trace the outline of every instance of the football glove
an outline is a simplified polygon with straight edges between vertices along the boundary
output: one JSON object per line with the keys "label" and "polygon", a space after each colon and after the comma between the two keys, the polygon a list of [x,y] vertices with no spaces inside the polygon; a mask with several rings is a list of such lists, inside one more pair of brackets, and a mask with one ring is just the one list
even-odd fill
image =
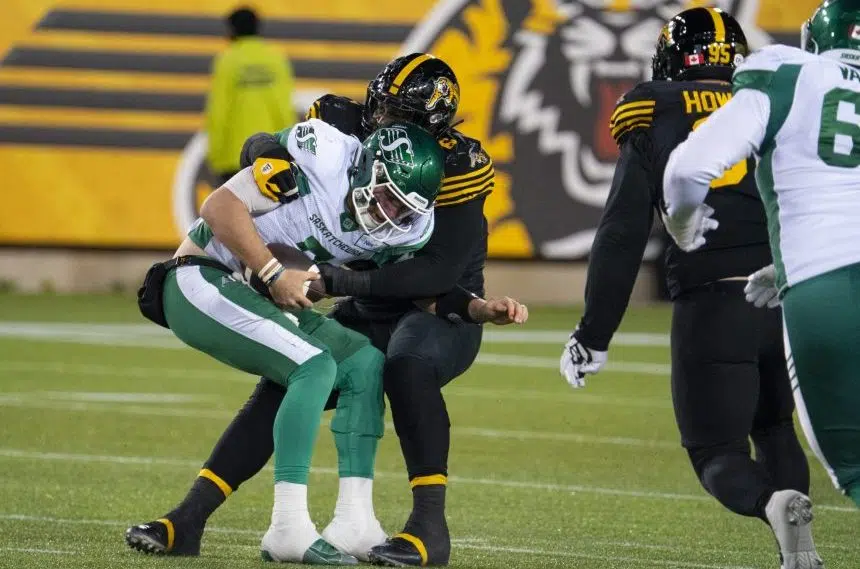
{"label": "football glove", "polygon": [[572,388],[581,388],[585,386],[584,375],[589,374],[597,374],[607,361],[607,352],[590,349],[581,344],[574,336],[575,330],[565,345],[560,360],[560,373]]}
{"label": "football glove", "polygon": [[757,271],[749,276],[744,291],[746,301],[753,304],[759,308],[766,306],[769,308],[774,308],[780,305],[779,290],[776,285],[776,274],[774,265],[772,264]]}
{"label": "football glove", "polygon": [[694,211],[692,215],[685,219],[672,219],[665,212],[661,212],[662,221],[668,233],[683,251],[688,252],[694,251],[704,245],[706,241],[704,235],[708,231],[715,230],[719,225],[718,221],[712,218],[715,210],[706,204],[701,204]]}

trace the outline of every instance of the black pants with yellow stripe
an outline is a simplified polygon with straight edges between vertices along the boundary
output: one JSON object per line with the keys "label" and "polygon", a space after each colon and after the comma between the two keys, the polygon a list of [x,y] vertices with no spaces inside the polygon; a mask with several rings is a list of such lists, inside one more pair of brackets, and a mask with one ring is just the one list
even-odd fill
{"label": "black pants with yellow stripe", "polygon": [[[345,303],[334,310],[331,316],[343,325],[370,338],[374,346],[386,354],[383,374],[384,388],[388,397],[396,432],[399,438],[410,481],[426,477],[427,481],[447,476],[448,453],[450,444],[450,423],[441,388],[468,369],[477,355],[481,343],[482,327],[471,324],[455,324],[419,310],[413,310],[381,319],[368,319],[350,309],[350,303]],[[233,490],[252,477],[266,464],[273,452],[272,427],[286,389],[265,377],[222,435],[204,466]],[[325,407],[330,410],[336,406],[338,393],[334,392]]]}

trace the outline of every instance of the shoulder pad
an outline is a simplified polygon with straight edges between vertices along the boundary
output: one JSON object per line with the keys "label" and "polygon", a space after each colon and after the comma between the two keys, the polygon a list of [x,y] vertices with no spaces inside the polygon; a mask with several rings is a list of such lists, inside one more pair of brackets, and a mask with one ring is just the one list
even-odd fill
{"label": "shoulder pad", "polygon": [[620,99],[610,119],[610,131],[617,144],[621,145],[627,135],[639,129],[649,129],[654,119],[657,103],[657,95],[651,82],[639,84]]}
{"label": "shoulder pad", "polygon": [[333,126],[342,132],[363,138],[362,117],[363,105],[348,98],[330,94],[326,94],[315,101],[308,109],[306,119],[319,119]]}
{"label": "shoulder pad", "polygon": [[783,45],[776,44],[764,47],[754,52],[740,65],[735,69],[734,77],[749,71],[776,71],[781,65],[788,64],[802,64],[816,59],[816,56],[799,48]]}
{"label": "shoulder pad", "polygon": [[783,65],[800,65],[818,60],[815,55],[797,48],[783,45],[772,45],[758,50],[748,57],[744,63],[737,68],[732,78],[733,90],[736,94],[740,89],[751,89],[766,92],[773,78]]}
{"label": "shoulder pad", "polygon": [[445,153],[445,176],[442,181],[442,186],[436,201],[436,206],[441,207],[459,204],[488,195],[494,187],[494,166],[491,158],[478,140],[466,136],[455,130],[441,135],[438,141]]}

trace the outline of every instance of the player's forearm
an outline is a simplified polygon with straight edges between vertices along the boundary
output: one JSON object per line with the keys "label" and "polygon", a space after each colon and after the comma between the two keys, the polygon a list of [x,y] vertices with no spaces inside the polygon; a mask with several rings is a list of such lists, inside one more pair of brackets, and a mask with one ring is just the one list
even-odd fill
{"label": "player's forearm", "polygon": [[222,187],[209,196],[201,208],[201,216],[211,229],[215,237],[225,245],[244,265],[250,268],[257,274],[272,259],[272,255],[261,238],[245,205],[231,191]]}
{"label": "player's forearm", "polygon": [[649,236],[649,230],[643,225],[631,231],[626,231],[622,228],[610,227],[598,233],[591,251],[585,294],[585,310],[575,335],[582,344],[592,349],[606,351],[611,340],[620,324],[629,302]]}

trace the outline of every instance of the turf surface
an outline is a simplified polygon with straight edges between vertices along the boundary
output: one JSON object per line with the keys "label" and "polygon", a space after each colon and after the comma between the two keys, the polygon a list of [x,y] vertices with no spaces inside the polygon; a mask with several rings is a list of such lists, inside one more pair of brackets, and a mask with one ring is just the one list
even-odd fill
{"label": "turf surface", "polygon": [[[445,390],[453,426],[448,516],[454,541],[453,568],[520,568],[587,567],[591,569],[663,567],[672,568],[778,568],[775,545],[768,529],[760,521],[741,518],[724,511],[702,491],[679,444],[668,391],[667,308],[632,309],[610,354],[611,368],[590,380],[585,390],[571,391],[557,373],[556,359],[566,332],[579,315],[578,309],[534,309],[529,324],[516,330],[489,328],[479,363]],[[138,315],[132,299],[124,296],[0,296],[0,568],[166,567],[239,568],[271,566],[259,560],[258,543],[268,523],[271,505],[271,469],[244,485],[211,520],[200,559],[151,558],[126,549],[121,535],[127,525],[157,518],[180,499],[220,432],[250,392],[255,380],[180,345]],[[813,460],[813,498],[816,504],[815,535],[828,568],[860,569],[860,514],[832,488],[819,464]],[[375,494],[376,511],[386,530],[399,531],[408,513],[410,496],[396,439],[390,428],[381,445]],[[335,456],[330,436],[322,430],[311,479],[311,511],[320,529],[329,521],[336,493]]]}

